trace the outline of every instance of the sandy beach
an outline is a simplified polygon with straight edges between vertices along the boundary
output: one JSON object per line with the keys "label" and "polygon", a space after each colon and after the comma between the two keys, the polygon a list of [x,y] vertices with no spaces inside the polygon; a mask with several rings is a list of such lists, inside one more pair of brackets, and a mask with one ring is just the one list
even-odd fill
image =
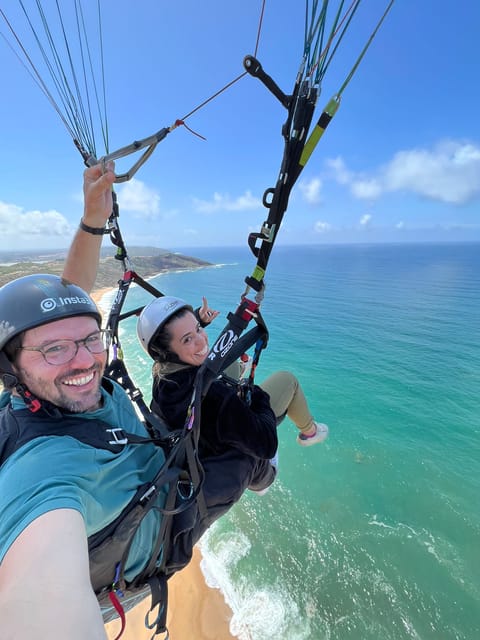
{"label": "sandy beach", "polygon": [[[169,582],[169,599],[167,624],[170,635],[170,640],[235,640],[229,631],[229,623],[232,613],[219,590],[210,588],[206,584],[200,566],[201,552],[195,547],[192,561],[186,568],[171,578]],[[144,627],[145,614],[148,609],[148,601],[138,605],[127,614],[127,626],[121,640],[149,640],[151,632]],[[108,640],[114,640],[120,629],[120,624],[117,619],[106,626]]]}
{"label": "sandy beach", "polygon": [[[232,616],[232,612],[225,602],[222,593],[217,589],[213,589],[207,586],[200,566],[201,554],[199,549],[195,547],[192,561],[186,568],[171,578],[169,582],[169,599],[167,623],[171,640],[230,640],[234,639],[229,630],[229,622]],[[127,615],[127,624],[126,631],[122,636],[122,640],[149,640],[151,633],[144,625],[145,615],[148,609],[148,600],[130,611]],[[106,625],[108,640],[114,640],[120,628],[118,619]],[[112,288],[96,289],[91,294],[94,301],[98,304],[105,293],[110,292]]]}
{"label": "sandy beach", "polygon": [[111,287],[105,287],[107,288],[103,288],[93,289],[91,293],[91,297],[98,306],[102,298],[105,294],[110,292],[117,289],[115,289]]}

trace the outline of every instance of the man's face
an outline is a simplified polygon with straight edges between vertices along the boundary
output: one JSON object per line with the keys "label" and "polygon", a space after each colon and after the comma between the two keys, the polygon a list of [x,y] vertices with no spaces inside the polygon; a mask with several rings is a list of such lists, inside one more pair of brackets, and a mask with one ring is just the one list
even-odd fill
{"label": "man's face", "polygon": [[[59,407],[75,413],[94,410],[100,407],[100,389],[101,379],[106,363],[107,351],[97,354],[90,353],[82,343],[74,358],[66,364],[54,365],[47,363],[40,351],[19,350],[15,363],[15,368],[21,382],[25,384],[31,393],[41,399],[49,401]],[[78,316],[57,321],[26,331],[22,343],[22,347],[47,347],[60,340],[82,340],[99,329],[94,317]]]}

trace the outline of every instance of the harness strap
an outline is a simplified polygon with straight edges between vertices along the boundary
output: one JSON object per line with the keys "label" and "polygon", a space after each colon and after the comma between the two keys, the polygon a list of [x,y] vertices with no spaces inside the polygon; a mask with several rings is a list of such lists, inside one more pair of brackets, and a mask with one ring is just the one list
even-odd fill
{"label": "harness strap", "polygon": [[[164,294],[147,282],[132,269],[125,269],[122,279],[118,281],[119,286],[117,294],[115,298],[107,320],[107,327],[114,337],[118,340],[118,325],[120,320],[135,314],[139,314],[144,307],[140,307],[121,316],[121,311],[128,291],[131,284],[135,283],[155,297],[162,297]],[[124,256],[126,259],[126,252]]]}
{"label": "harness strap", "polygon": [[171,439],[171,433],[164,421],[149,409],[144,400],[142,391],[133,382],[122,359],[115,357],[108,365],[105,372],[105,375],[119,383],[129,396],[132,402],[134,402],[142,414],[148,432],[152,438],[156,440],[160,439],[166,441]]}
{"label": "harness strap", "polygon": [[[161,633],[167,633],[165,640],[168,640],[169,636],[168,630],[166,626],[166,622],[168,606],[168,585],[166,576],[163,574],[159,576],[155,576],[148,581],[151,591],[151,606],[145,617],[145,627],[151,630],[155,629],[152,639],[157,635]],[[150,613],[158,606],[158,611],[156,619],[152,622],[150,620]]]}
{"label": "harness strap", "polygon": [[[203,483],[203,477],[200,477],[199,469],[203,469],[193,446],[192,440],[193,434],[186,443],[186,456],[192,482],[194,487],[201,487]],[[207,509],[204,496],[203,491],[199,491],[197,498],[197,504],[200,515],[202,519],[207,515]]]}
{"label": "harness strap", "polygon": [[[156,567],[161,546],[164,545],[162,553],[162,559],[157,571],[163,572],[169,552],[169,536],[172,524],[172,514],[175,508],[177,493],[177,483],[171,483],[169,489],[163,512],[162,522],[157,537],[155,546],[151,554],[150,561],[137,579],[140,582],[148,581],[150,575]],[[155,607],[154,603],[152,602],[151,610]]]}
{"label": "harness strap", "polygon": [[[206,394],[211,383],[222,371],[239,357],[262,336],[265,338],[265,346],[268,338],[268,330],[259,309],[259,304],[244,297],[234,314],[228,313],[228,323],[213,345],[208,356],[200,368],[196,378],[202,379],[202,397]],[[246,328],[253,318],[257,326],[240,338],[241,334]]]}
{"label": "harness strap", "polygon": [[115,592],[116,591],[111,590],[108,595],[111,602],[118,614],[120,618],[121,622],[121,627],[120,631],[114,640],[118,640],[122,636],[124,631],[126,627],[126,617],[125,612],[122,605],[119,600]]}

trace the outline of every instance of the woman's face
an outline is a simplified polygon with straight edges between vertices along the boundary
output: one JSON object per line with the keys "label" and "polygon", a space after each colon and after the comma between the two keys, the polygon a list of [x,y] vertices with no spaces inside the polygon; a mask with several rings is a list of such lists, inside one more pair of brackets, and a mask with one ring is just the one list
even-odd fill
{"label": "woman's face", "polygon": [[194,314],[189,311],[181,317],[175,319],[169,324],[168,328],[171,338],[169,347],[178,357],[182,362],[193,365],[198,366],[202,364],[209,352],[208,338]]}

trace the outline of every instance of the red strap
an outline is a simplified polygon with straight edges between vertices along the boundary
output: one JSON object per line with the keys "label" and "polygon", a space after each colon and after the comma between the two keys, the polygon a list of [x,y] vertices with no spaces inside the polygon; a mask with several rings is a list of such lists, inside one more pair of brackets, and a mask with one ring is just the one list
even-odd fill
{"label": "red strap", "polygon": [[119,633],[114,640],[118,640],[122,635],[125,629],[126,625],[126,619],[124,610],[115,592],[110,590],[109,594],[109,598],[112,604],[118,613],[121,620],[121,629]]}
{"label": "red strap", "polygon": [[184,121],[180,119],[177,119],[174,124],[175,128],[182,125],[190,132],[203,140],[207,139],[202,135],[192,129],[187,125],[186,125]]}

